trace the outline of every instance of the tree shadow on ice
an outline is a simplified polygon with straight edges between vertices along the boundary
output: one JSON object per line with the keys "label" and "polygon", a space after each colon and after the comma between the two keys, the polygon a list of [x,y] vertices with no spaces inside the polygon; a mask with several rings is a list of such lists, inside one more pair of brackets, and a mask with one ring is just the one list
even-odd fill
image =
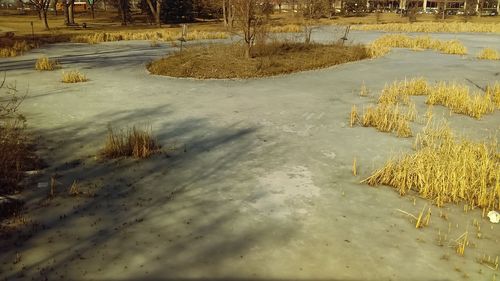
{"label": "tree shadow on ice", "polygon": [[[91,118],[98,121],[83,120],[73,124],[42,131],[35,131],[49,148],[42,149],[50,167],[36,181],[46,181],[50,175],[57,175],[57,196],[48,200],[49,187],[33,189],[27,192],[28,210],[37,222],[27,239],[2,242],[3,255],[0,259],[2,264],[11,264],[16,258],[16,254],[39,248],[39,253],[25,262],[21,262],[0,274],[0,278],[10,279],[31,277],[51,279],[62,276],[71,279],[97,273],[116,270],[113,261],[119,260],[120,266],[137,270],[160,259],[167,261],[172,268],[151,266],[150,270],[176,273],[186,271],[193,267],[222,262],[230,257],[237,257],[252,247],[257,239],[261,240],[272,234],[285,241],[294,231],[286,227],[280,228],[263,224],[245,225],[240,222],[239,202],[224,195],[233,188],[233,183],[253,180],[249,176],[236,174],[234,169],[252,150],[255,140],[256,128],[247,128],[237,124],[226,126],[216,126],[202,118],[190,118],[173,123],[167,122],[171,110],[167,107],[163,106],[129,112],[117,112],[101,114]],[[129,159],[101,160],[94,158],[106,134],[105,123],[124,125],[130,124],[130,120],[144,120],[152,116],[162,116],[152,124],[161,144],[166,145],[173,139],[181,140],[177,146],[164,153],[142,160]],[[82,191],[90,191],[85,195],[71,197],[68,188],[76,179],[81,185]],[[82,144],[88,151],[93,148],[87,158],[80,152]],[[99,259],[106,262],[88,262]]]}

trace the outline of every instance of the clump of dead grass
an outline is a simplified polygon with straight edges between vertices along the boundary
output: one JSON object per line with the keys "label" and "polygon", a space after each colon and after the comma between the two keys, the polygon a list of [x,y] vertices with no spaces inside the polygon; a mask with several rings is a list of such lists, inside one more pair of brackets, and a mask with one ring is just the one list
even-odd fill
{"label": "clump of dead grass", "polygon": [[394,32],[441,32],[452,33],[473,32],[496,33],[500,33],[500,23],[493,23],[453,22],[422,22],[420,23],[398,23],[376,24],[372,24],[356,25],[352,26],[352,29],[359,30],[378,30]]}
{"label": "clump of dead grass", "polygon": [[426,101],[427,104],[433,105],[437,104],[445,106],[451,109],[454,113],[464,114],[479,119],[485,114],[493,112],[495,107],[491,96],[479,92],[471,93],[469,88],[465,85],[453,82],[449,83],[444,82],[440,82],[434,86],[430,92]]}
{"label": "clump of dead grass", "polygon": [[409,124],[410,118],[409,111],[404,109],[403,107],[398,104],[394,105],[390,104],[379,104],[375,106],[369,106],[363,110],[363,115],[359,118],[362,126],[369,127],[374,127],[383,132],[394,132],[399,137],[412,137],[412,131]]}
{"label": "clump of dead grass", "polygon": [[0,57],[12,57],[21,55],[30,50],[36,47],[35,45],[24,40],[17,40],[10,43],[5,45],[7,45],[7,46],[0,48]]}
{"label": "clump of dead grass", "polygon": [[86,75],[82,73],[77,70],[70,70],[72,71],[63,72],[62,77],[62,82],[65,83],[77,83],[89,81]]}
{"label": "clump of dead grass", "polygon": [[287,25],[277,26],[273,26],[269,27],[268,31],[274,33],[298,33],[303,32],[304,27],[298,24],[285,24]]}
{"label": "clump of dead grass", "polygon": [[486,93],[476,92],[472,92],[468,86],[454,82],[447,83],[445,82],[440,82],[435,85],[430,85],[424,78],[413,78],[413,79],[401,81],[396,81],[391,84],[385,86],[378,100],[379,103],[386,104],[395,104],[399,103],[406,104],[410,104],[410,96],[423,95],[427,96],[426,103],[430,105],[442,105],[450,108],[453,112],[470,116],[479,119],[485,114],[493,112],[500,102],[500,86],[497,82],[492,86],[488,87]]}
{"label": "clump of dead grass", "polygon": [[257,45],[252,48],[252,58],[245,57],[245,47],[239,44],[226,44],[222,45],[214,44],[187,48],[179,53],[154,61],[148,65],[148,70],[154,74],[178,77],[191,77],[203,79],[212,78],[220,79],[227,78],[239,78],[262,77],[308,70],[323,68],[339,64],[365,59],[370,57],[367,49],[362,45],[343,46],[336,44],[324,44],[296,42],[290,41],[280,42],[276,41]]}
{"label": "clump of dead grass", "polygon": [[498,152],[498,143],[496,137],[489,142],[474,142],[467,139],[456,137],[446,124],[438,126],[427,126],[421,134],[417,135],[416,144],[416,152],[393,158],[386,162],[384,166],[362,182],[371,185],[388,185],[394,187],[402,196],[412,191],[416,192],[421,196],[430,200],[439,207],[449,202],[456,203],[465,202],[469,205],[489,210],[500,209],[500,158]]}
{"label": "clump of dead grass", "polygon": [[155,48],[159,47],[160,45],[156,39],[154,39],[150,41],[150,47]]}
{"label": "clump of dead grass", "polygon": [[497,51],[491,48],[484,48],[478,53],[477,58],[487,60],[500,60],[500,53]]}
{"label": "clump of dead grass", "polygon": [[102,150],[102,155],[107,158],[131,157],[138,158],[147,158],[152,155],[159,152],[161,148],[154,137],[153,137],[151,129],[141,129],[134,126],[126,130],[115,131],[113,128],[109,127],[107,136],[104,147]]}
{"label": "clump of dead grass", "polygon": [[392,48],[428,49],[432,49],[446,54],[456,54],[463,55],[467,53],[467,50],[463,44],[457,40],[443,41],[431,38],[430,36],[422,36],[412,37],[401,34],[389,34],[380,37],[371,43],[370,48],[373,56],[375,57],[380,56],[388,52]]}
{"label": "clump of dead grass", "polygon": [[406,79],[402,81],[395,81],[391,84],[386,84],[381,93],[378,100],[379,103],[388,104],[395,104],[399,103],[408,104],[410,103],[410,96],[415,95],[428,95],[430,88],[430,86],[426,80],[421,77],[417,77],[419,78]]}
{"label": "clump of dead grass", "polygon": [[496,81],[493,85],[488,85],[486,88],[486,95],[490,97],[497,109],[500,109],[500,82]]}
{"label": "clump of dead grass", "polygon": [[[76,35],[71,38],[71,42],[95,44],[103,42],[138,40],[173,41],[178,40],[182,34],[176,31],[162,30],[157,31],[151,31],[135,32],[131,31],[125,32],[126,31],[114,32],[100,32],[89,34]],[[210,32],[194,30],[188,33],[184,39],[187,40],[216,39],[225,39],[230,36],[224,32]]]}
{"label": "clump of dead grass", "polygon": [[59,65],[57,61],[53,59],[48,58],[47,56],[43,56],[43,57],[38,58],[35,64],[35,69],[41,71],[51,71],[55,69]]}

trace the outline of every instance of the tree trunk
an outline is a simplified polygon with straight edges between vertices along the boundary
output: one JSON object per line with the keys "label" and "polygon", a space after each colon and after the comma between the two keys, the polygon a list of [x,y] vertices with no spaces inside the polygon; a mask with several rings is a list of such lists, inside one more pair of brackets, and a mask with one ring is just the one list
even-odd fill
{"label": "tree trunk", "polygon": [[95,3],[94,1],[93,4],[90,5],[91,16],[93,20],[94,18],[95,20],[95,11],[94,7]]}
{"label": "tree trunk", "polygon": [[252,48],[251,44],[247,44],[245,51],[245,57],[249,59],[251,58],[251,48]]}
{"label": "tree trunk", "polygon": [[445,20],[446,15],[447,1],[445,0],[443,6],[442,20]]}
{"label": "tree trunk", "polygon": [[69,15],[69,8],[67,4],[65,3],[63,3],[64,21],[65,25],[69,25],[70,24]]}
{"label": "tree trunk", "polygon": [[58,2],[58,0],[54,0],[53,5],[54,12],[54,16],[58,16],[57,6]]}
{"label": "tree trunk", "polygon": [[234,9],[231,0],[228,0],[228,5],[227,9],[228,15],[227,14],[228,19],[228,23],[230,28],[233,28],[234,20]]}
{"label": "tree trunk", "polygon": [[68,11],[69,11],[69,23],[70,25],[74,25],[75,24],[74,15],[74,0],[71,0],[70,3]]}
{"label": "tree trunk", "polygon": [[228,23],[227,19],[226,2],[226,0],[222,0],[222,4],[223,20],[224,26],[226,26],[227,28]]}
{"label": "tree trunk", "polygon": [[121,21],[122,19],[121,25],[125,26],[126,24],[127,26],[127,17],[126,13],[125,0],[119,0],[119,9],[121,16]]}
{"label": "tree trunk", "polygon": [[156,13],[155,17],[156,25],[159,27],[161,27],[161,20],[160,16],[161,12],[161,0],[156,0]]}
{"label": "tree trunk", "polygon": [[44,24],[46,30],[49,30],[50,29],[48,24],[47,13],[47,9],[45,9],[41,11],[42,16]]}

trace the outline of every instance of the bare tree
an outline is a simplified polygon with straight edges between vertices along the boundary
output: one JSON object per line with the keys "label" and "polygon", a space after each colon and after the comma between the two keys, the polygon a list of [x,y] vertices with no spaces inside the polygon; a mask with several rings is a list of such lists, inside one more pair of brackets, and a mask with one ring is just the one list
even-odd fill
{"label": "bare tree", "polygon": [[54,16],[58,16],[58,12],[57,8],[58,0],[54,0],[53,3],[53,8]]}
{"label": "bare tree", "polygon": [[[270,3],[265,1],[261,2],[256,0],[233,0],[234,13],[236,21],[243,34],[243,38],[246,46],[245,51],[245,55],[248,59],[252,57],[252,48],[255,43],[257,33],[263,33],[265,30],[264,26],[267,19],[268,19]],[[263,38],[265,36],[258,36]]]}
{"label": "bare tree", "polygon": [[47,12],[50,4],[50,0],[28,0],[30,1],[29,3],[36,9],[44,23],[44,25],[47,30],[50,29],[48,23],[47,16]]}
{"label": "bare tree", "polygon": [[156,0],[154,4],[155,4],[154,6],[152,0],[146,0],[146,1],[151,12],[155,20],[156,25],[161,26],[161,20],[160,16],[161,12],[162,0]]}
{"label": "bare tree", "polygon": [[75,24],[74,17],[74,0],[62,0],[64,16],[64,21],[65,25],[70,26],[68,25],[73,25]]}
{"label": "bare tree", "polygon": [[222,0],[222,4],[223,20],[225,26],[231,28],[233,27],[234,19],[234,7],[232,1],[233,0]]}
{"label": "bare tree", "polygon": [[[92,19],[95,19],[95,5],[97,1],[98,3],[98,0],[87,0],[87,4],[88,3],[90,7],[91,15]],[[56,1],[58,0],[54,0]]]}

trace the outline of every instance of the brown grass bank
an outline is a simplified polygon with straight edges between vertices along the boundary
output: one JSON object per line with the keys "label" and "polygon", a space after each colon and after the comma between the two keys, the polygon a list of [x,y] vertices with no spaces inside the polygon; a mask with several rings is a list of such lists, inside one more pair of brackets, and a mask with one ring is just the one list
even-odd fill
{"label": "brown grass bank", "polygon": [[175,54],[153,62],[148,66],[148,70],[153,74],[177,77],[190,77],[203,79],[216,78],[214,79],[263,77],[328,67],[344,63],[365,59],[370,57],[368,49],[361,45],[343,46],[335,44],[321,44],[313,43],[309,44],[296,42],[275,42],[253,47],[253,58],[245,58],[244,46],[236,44],[228,45],[211,45],[189,48]]}

